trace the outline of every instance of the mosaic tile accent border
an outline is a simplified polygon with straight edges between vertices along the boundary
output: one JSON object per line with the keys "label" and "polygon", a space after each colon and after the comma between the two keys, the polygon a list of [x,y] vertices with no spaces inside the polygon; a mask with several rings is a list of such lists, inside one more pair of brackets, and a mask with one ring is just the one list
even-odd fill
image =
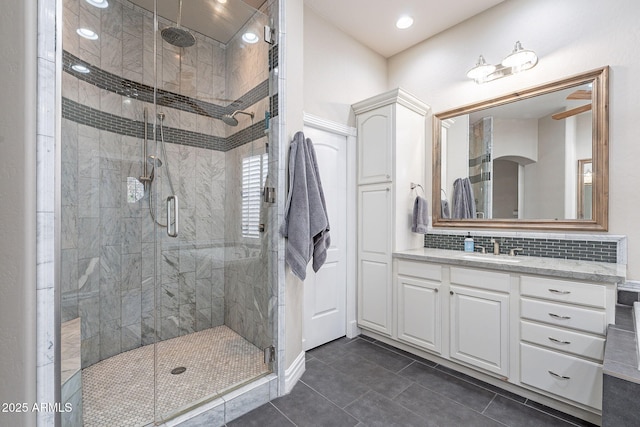
{"label": "mosaic tile accent border", "polygon": [[271,71],[274,69],[278,67],[278,55],[279,49],[277,44],[276,43],[269,51],[269,71]]}
{"label": "mosaic tile accent border", "polygon": [[[165,142],[220,151],[227,151],[263,137],[266,127],[263,120],[258,120],[255,124],[239,131],[227,138],[220,137],[196,132],[168,127],[163,127]],[[144,138],[144,123],[101,111],[75,102],[66,98],[62,98],[62,117],[77,123],[123,135],[139,138]],[[153,131],[153,124],[147,124],[148,134],[152,139]]]}
{"label": "mosaic tile accent border", "polygon": [[[112,73],[103,70],[75,56],[67,51],[63,51],[63,71],[79,79],[102,89],[121,95],[137,99],[149,103],[153,103],[154,88],[150,86],[124,78]],[[269,96],[269,87],[268,80],[264,80],[239,98],[225,106],[219,105],[160,89],[157,90],[157,105],[168,107],[212,118],[219,119],[225,114],[229,114],[236,110],[246,108]],[[89,69],[90,73],[80,73],[70,67],[75,64],[81,64]],[[277,110],[273,110],[272,114],[277,114]]]}
{"label": "mosaic tile accent border", "polygon": [[[588,240],[573,240],[541,238],[508,237],[500,236],[494,238],[500,242],[500,253],[508,254],[510,248],[523,248],[523,252],[518,252],[518,256],[530,256],[613,263],[617,263],[617,242]],[[456,250],[463,251],[465,235],[461,234],[426,234],[424,238],[424,247],[429,248]],[[475,245],[484,246],[489,253],[492,249],[491,236],[477,236],[472,234]]]}

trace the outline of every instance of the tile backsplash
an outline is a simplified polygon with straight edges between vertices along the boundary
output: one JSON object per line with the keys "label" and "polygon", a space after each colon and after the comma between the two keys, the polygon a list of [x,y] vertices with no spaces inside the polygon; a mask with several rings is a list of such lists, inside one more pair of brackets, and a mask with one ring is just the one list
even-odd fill
{"label": "tile backsplash", "polygon": [[[591,240],[583,235],[573,238],[555,238],[551,235],[547,236],[526,237],[521,235],[511,236],[499,235],[491,236],[484,232],[480,235],[471,233],[477,250],[477,246],[484,246],[488,254],[494,250],[491,240],[495,238],[500,244],[500,254],[508,254],[510,249],[517,248],[523,249],[518,255],[590,261],[613,263],[620,262],[621,258],[619,252],[620,243],[615,240]],[[462,251],[464,247],[466,233],[436,234],[426,234],[424,240],[424,247]]]}

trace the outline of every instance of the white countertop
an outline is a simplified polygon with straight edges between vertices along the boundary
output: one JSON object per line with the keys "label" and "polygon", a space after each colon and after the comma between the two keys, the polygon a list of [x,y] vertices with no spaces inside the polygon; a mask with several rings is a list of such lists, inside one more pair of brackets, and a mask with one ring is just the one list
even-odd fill
{"label": "white countertop", "polygon": [[571,279],[610,283],[624,283],[626,276],[626,264],[621,264],[550,258],[523,256],[515,256],[472,253],[460,251],[426,248],[416,248],[392,253],[394,258],[421,261],[433,262],[452,265],[491,269],[512,272],[542,275]]}

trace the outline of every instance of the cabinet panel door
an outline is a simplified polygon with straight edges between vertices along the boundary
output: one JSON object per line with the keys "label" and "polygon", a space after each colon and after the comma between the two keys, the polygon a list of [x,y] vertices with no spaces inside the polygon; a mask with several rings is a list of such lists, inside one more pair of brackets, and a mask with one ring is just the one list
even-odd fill
{"label": "cabinet panel door", "polygon": [[392,198],[390,184],[375,184],[358,187],[358,256],[359,260],[358,269],[358,321],[361,326],[383,333],[390,336],[392,331],[391,317],[392,305],[392,265],[391,252],[392,238],[391,231],[392,217],[391,202]]}
{"label": "cabinet panel door", "polygon": [[358,190],[359,196],[358,216],[359,228],[359,252],[370,256],[374,255],[391,256],[391,239],[392,241],[391,228],[392,218],[391,205],[392,201],[390,184],[360,186]]}
{"label": "cabinet panel door", "polygon": [[391,181],[393,159],[392,152],[394,128],[393,105],[388,105],[358,116],[358,184],[364,184]]}
{"label": "cabinet panel door", "polygon": [[461,361],[504,376],[508,377],[509,321],[509,295],[495,292],[470,288],[451,286],[450,310],[451,322],[451,358]]}
{"label": "cabinet panel door", "polygon": [[440,283],[398,276],[397,280],[398,292],[398,339],[425,349],[441,353],[441,308]]}
{"label": "cabinet panel door", "polygon": [[391,335],[391,287],[390,283],[391,275],[391,264],[388,262],[380,262],[364,259],[360,261],[359,272],[359,299],[358,322],[363,327],[371,329],[387,335]]}

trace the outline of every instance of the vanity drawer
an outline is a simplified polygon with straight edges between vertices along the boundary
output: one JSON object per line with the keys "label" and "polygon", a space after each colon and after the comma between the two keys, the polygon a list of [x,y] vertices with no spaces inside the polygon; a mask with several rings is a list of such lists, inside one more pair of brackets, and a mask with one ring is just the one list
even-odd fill
{"label": "vanity drawer", "polygon": [[510,292],[510,274],[483,270],[466,268],[452,267],[450,270],[450,280],[451,284],[455,284],[468,286],[503,292]]}
{"label": "vanity drawer", "polygon": [[403,275],[423,278],[433,280],[438,282],[442,281],[442,267],[439,265],[423,262],[418,262],[402,260],[398,260],[398,274]]}
{"label": "vanity drawer", "polygon": [[601,361],[603,360],[605,339],[601,337],[596,337],[556,327],[537,324],[525,321],[521,321],[521,340],[536,344],[553,349]]}
{"label": "vanity drawer", "polygon": [[602,365],[571,356],[521,343],[520,347],[521,357],[521,382],[528,385],[600,410],[602,406]]}
{"label": "vanity drawer", "polygon": [[593,333],[601,335],[605,335],[606,325],[606,317],[604,311],[560,304],[532,299],[521,298],[521,317],[527,319],[533,320],[564,327]]}
{"label": "vanity drawer", "polygon": [[521,295],[563,302],[591,306],[601,308],[606,308],[606,286],[594,284],[587,284],[563,280],[526,276],[521,276]]}

